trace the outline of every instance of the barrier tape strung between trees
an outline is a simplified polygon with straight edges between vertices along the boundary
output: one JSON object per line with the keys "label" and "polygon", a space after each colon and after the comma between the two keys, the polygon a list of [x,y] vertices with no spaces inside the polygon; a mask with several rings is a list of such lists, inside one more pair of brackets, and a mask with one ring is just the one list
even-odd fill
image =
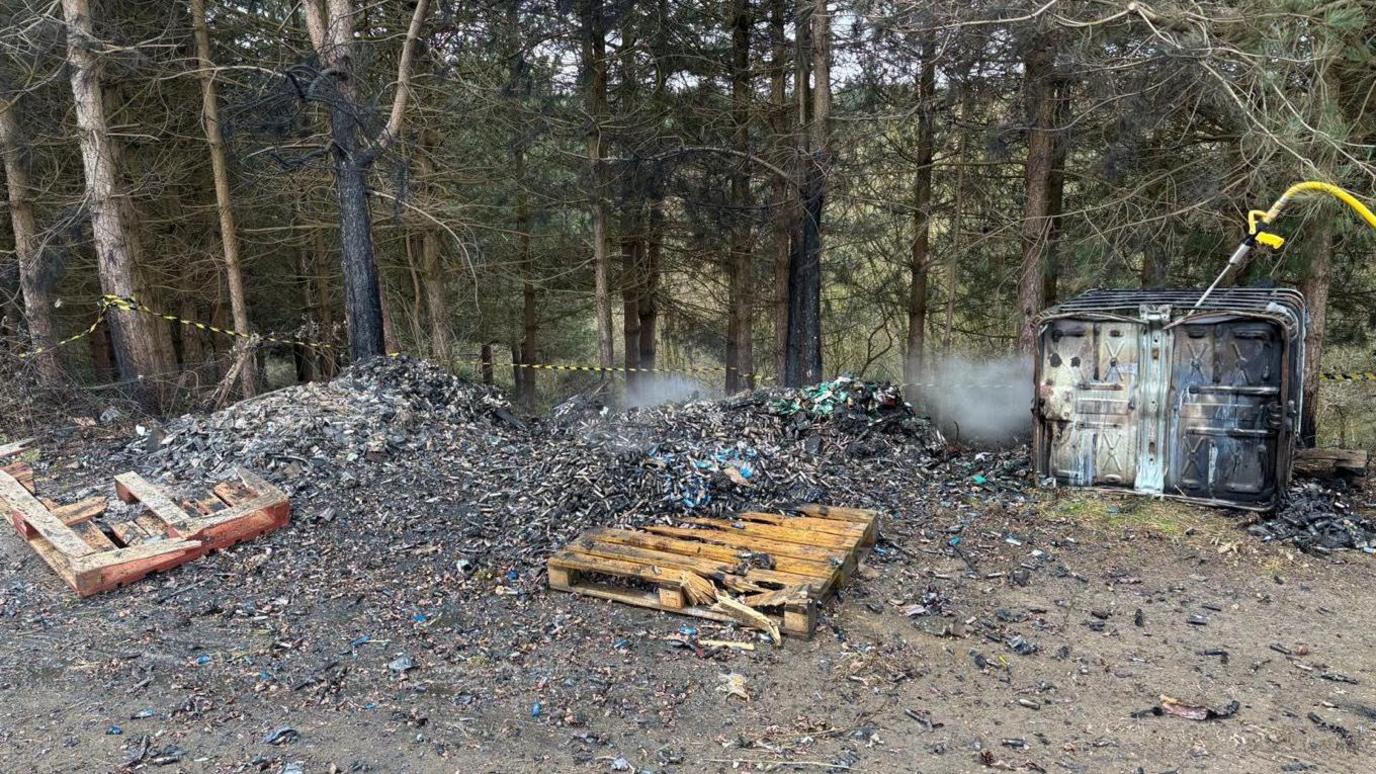
{"label": "barrier tape strung between trees", "polygon": [[55,343],[48,347],[41,347],[29,352],[19,353],[18,358],[23,359],[29,359],[58,349],[64,346],[94,333],[100,324],[104,321],[106,314],[106,306],[101,305],[96,317],[90,326],[84,330]]}
{"label": "barrier tape strung between trees", "polygon": [[[108,294],[99,299],[97,316],[89,327],[50,346],[17,355],[22,359],[29,359],[57,349],[94,333],[110,309],[140,313],[201,330],[247,340],[255,339],[264,342],[306,347],[332,351],[342,349],[337,345],[321,342],[264,335],[223,328],[150,309],[134,298]],[[738,370],[730,366],[715,366],[664,368],[622,367],[573,364],[515,363],[512,367],[568,372],[611,373],[673,373],[680,374],[723,373]],[[1318,378],[1323,381],[1346,382],[1376,381],[1376,371],[1362,372],[1321,372]],[[456,361],[456,365],[482,366],[495,364],[490,360]],[[894,385],[901,388],[910,386],[931,387],[942,386],[935,384],[899,384]],[[400,352],[390,352],[389,357],[400,356]],[[742,373],[744,377],[756,376],[750,373]]]}
{"label": "barrier tape strung between trees", "polygon": [[109,294],[105,294],[100,301],[102,313],[109,308],[141,313],[186,326],[243,339],[257,339],[264,342],[302,346],[319,349],[338,350],[336,345],[320,342],[263,335],[223,328],[150,309],[132,297],[125,297]]}

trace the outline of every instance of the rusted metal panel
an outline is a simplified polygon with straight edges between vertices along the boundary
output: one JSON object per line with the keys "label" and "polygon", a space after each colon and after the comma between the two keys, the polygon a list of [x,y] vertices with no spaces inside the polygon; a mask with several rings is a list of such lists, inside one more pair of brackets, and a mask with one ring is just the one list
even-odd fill
{"label": "rusted metal panel", "polygon": [[1198,291],[1093,291],[1043,313],[1040,319],[1034,454],[1040,476],[1051,484],[1116,488],[1250,508],[1273,507],[1288,481],[1300,400],[1305,314],[1302,297],[1295,291],[1280,289],[1233,289],[1216,292],[1197,309]]}

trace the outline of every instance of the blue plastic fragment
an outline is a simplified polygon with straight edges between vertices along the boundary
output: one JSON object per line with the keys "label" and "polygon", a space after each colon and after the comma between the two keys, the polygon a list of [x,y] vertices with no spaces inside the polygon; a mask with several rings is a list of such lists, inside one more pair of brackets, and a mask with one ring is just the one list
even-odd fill
{"label": "blue plastic fragment", "polygon": [[959,545],[961,541],[960,536],[952,536],[948,541],[948,545],[955,546]]}
{"label": "blue plastic fragment", "polygon": [[509,581],[517,581],[519,578],[519,573],[514,569],[510,569],[506,574],[506,579]]}
{"label": "blue plastic fragment", "polygon": [[118,725],[112,725],[107,728],[106,735],[121,735],[123,732],[122,728]]}
{"label": "blue plastic fragment", "polygon": [[370,635],[364,634],[352,640],[350,643],[350,648],[356,648],[365,644],[371,641]]}
{"label": "blue plastic fragment", "polygon": [[412,615],[412,621],[418,623],[422,623],[427,622],[428,618],[426,614],[422,612],[418,612]]}
{"label": "blue plastic fragment", "polygon": [[203,666],[209,664],[212,660],[211,656],[206,654],[198,655],[195,660],[195,664],[199,666]]}
{"label": "blue plastic fragment", "polygon": [[684,624],[680,626],[679,630],[680,634],[691,637],[696,637],[698,634],[698,630],[696,627]]}
{"label": "blue plastic fragment", "polygon": [[616,649],[627,649],[630,643],[628,639],[623,638],[616,641],[613,647]]}
{"label": "blue plastic fragment", "polygon": [[543,708],[542,703],[537,701],[532,706],[530,712],[531,717],[534,718],[539,717],[542,713]]}

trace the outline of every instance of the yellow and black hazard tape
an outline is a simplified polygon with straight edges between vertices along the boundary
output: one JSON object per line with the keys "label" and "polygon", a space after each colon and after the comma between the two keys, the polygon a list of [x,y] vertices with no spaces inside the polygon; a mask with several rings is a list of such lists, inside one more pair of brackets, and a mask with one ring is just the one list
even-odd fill
{"label": "yellow and black hazard tape", "polygon": [[270,343],[301,346],[319,349],[338,349],[336,345],[327,343],[265,335],[223,328],[157,311],[148,307],[131,297],[106,294],[101,299],[102,310],[112,308],[144,314],[197,329],[243,339],[254,339]]}
{"label": "yellow and black hazard tape", "polygon": [[1376,381],[1376,372],[1364,372],[1342,373],[1325,372],[1320,374],[1320,379],[1327,381],[1353,382],[1358,381]]}
{"label": "yellow and black hazard tape", "polygon": [[102,305],[95,319],[89,327],[82,331],[66,338],[48,347],[42,347],[17,355],[21,359],[29,359],[53,351],[94,333],[105,317],[106,308]]}
{"label": "yellow and black hazard tape", "polygon": [[[721,373],[739,370],[734,367],[724,366],[689,367],[669,368],[653,368],[567,364],[517,363],[512,367],[545,370],[587,372],[612,373]],[[468,364],[481,364],[485,361],[468,361]],[[751,373],[743,373],[742,376],[749,377]]]}

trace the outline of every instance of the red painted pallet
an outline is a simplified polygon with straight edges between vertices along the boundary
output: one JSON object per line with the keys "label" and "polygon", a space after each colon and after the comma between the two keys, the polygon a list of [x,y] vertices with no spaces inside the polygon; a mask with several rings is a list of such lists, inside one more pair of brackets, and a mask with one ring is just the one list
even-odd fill
{"label": "red painted pallet", "polygon": [[0,509],[8,515],[18,534],[82,597],[129,584],[154,572],[167,570],[209,553],[259,536],[287,524],[291,504],[283,492],[245,468],[236,471],[237,481],[222,482],[212,489],[213,497],[180,505],[135,472],[115,476],[115,494],[126,503],[141,503],[145,509],[131,520],[113,524],[107,532],[92,521],[106,513],[106,497],[94,497],[64,506],[37,496],[32,471],[23,462],[0,468]]}
{"label": "red painted pallet", "polygon": [[736,621],[769,631],[810,638],[815,628],[817,604],[839,590],[877,539],[880,517],[876,511],[808,504],[787,513],[745,512],[730,519],[682,518],[687,526],[650,526],[640,530],[600,528],[585,533],[547,560],[549,587],[639,606],[722,621]]}

